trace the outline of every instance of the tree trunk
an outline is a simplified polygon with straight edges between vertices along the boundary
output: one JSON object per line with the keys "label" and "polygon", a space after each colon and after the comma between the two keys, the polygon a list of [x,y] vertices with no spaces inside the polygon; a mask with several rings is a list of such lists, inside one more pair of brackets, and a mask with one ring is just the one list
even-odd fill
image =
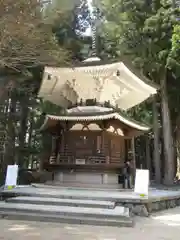
{"label": "tree trunk", "polygon": [[16,82],[14,79],[14,76],[8,76],[8,78],[3,77],[5,78],[2,80],[4,80],[3,84],[4,82],[3,86],[0,87],[0,102],[1,102],[5,99],[6,99],[10,91],[11,93],[14,88],[15,88]]}
{"label": "tree trunk", "polygon": [[146,166],[149,171],[150,179],[151,179],[152,168],[151,164],[150,149],[150,140],[148,135],[144,136],[146,137],[146,156],[145,154],[146,158]]}
{"label": "tree trunk", "polygon": [[172,133],[172,128],[171,124],[170,113],[168,104],[167,87],[166,89],[167,79],[167,70],[164,75],[165,76],[160,79],[161,90],[161,94],[162,114],[162,119],[163,133],[164,153],[165,166],[164,179],[164,183],[167,185],[172,185],[174,181],[175,164],[174,163],[174,151]]}
{"label": "tree trunk", "polygon": [[[32,147],[32,138],[33,124],[34,123],[33,114],[31,113],[29,121],[28,137],[28,149],[31,149]],[[32,154],[33,153],[29,154],[28,160],[26,164],[26,167],[29,168],[29,167],[32,162]]]}
{"label": "tree trunk", "polygon": [[176,177],[179,181],[180,177],[180,116],[178,116],[176,122],[175,137],[175,146],[176,154],[175,158],[176,162],[175,160]]}
{"label": "tree trunk", "polygon": [[19,143],[18,160],[18,164],[20,168],[22,168],[24,164],[25,155],[26,151],[26,144],[25,139],[26,141],[27,127],[28,115],[29,111],[28,104],[28,100],[24,98],[23,100],[22,98],[20,105],[21,103],[21,115],[20,124],[19,139]]}
{"label": "tree trunk", "polygon": [[159,184],[161,183],[162,176],[161,175],[161,161],[160,157],[159,142],[159,126],[158,117],[158,113],[156,97],[155,95],[153,98],[153,122],[154,138],[154,151],[153,155],[155,171],[155,182]]}
{"label": "tree trunk", "polygon": [[52,145],[50,136],[48,133],[42,133],[42,147],[43,147],[40,158],[40,170],[43,170],[44,168],[44,163],[49,163],[49,159],[51,155],[51,149]]}
{"label": "tree trunk", "polygon": [[6,162],[5,155],[5,150],[7,134],[7,128],[8,122],[9,110],[10,106],[9,97],[8,100],[3,103],[5,104],[0,104],[0,105],[4,106],[4,111],[0,113],[0,183],[1,185],[4,184],[4,181],[6,168],[5,160]]}
{"label": "tree trunk", "polygon": [[4,177],[5,179],[6,170],[7,166],[15,163],[16,154],[15,153],[15,149],[16,131],[16,123],[15,119],[16,109],[16,96],[12,96],[14,95],[12,93],[11,98],[10,109],[7,122],[7,127],[6,133],[7,135],[5,143],[5,147],[4,160],[2,165]]}

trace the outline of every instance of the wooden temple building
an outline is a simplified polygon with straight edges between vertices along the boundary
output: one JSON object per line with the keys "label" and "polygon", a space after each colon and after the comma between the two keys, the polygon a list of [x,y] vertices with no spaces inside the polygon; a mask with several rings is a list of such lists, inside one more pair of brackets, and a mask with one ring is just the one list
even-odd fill
{"label": "wooden temple building", "polygon": [[132,166],[135,170],[135,158],[133,154],[133,138],[149,130],[149,127],[128,118],[127,115],[118,109],[126,110],[136,105],[145,100],[152,95],[156,93],[156,88],[148,84],[141,80],[121,62],[117,63],[102,65],[97,63],[90,66],[86,62],[86,65],[75,68],[45,68],[44,76],[39,94],[40,97],[64,108],[64,111],[58,115],[46,115],[44,123],[41,127],[41,131],[46,131],[50,133],[52,137],[52,150],[48,159],[44,159],[44,168],[53,173],[52,181],[57,184],[92,186],[118,186],[125,161],[131,160]]}

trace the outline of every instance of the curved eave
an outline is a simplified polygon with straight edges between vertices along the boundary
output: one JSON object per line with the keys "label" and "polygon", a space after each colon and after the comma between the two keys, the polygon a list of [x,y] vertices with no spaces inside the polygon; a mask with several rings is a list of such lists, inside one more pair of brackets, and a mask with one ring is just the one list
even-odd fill
{"label": "curved eave", "polygon": [[[105,65],[87,66],[72,68],[45,68],[44,76],[39,93],[39,97],[41,97],[57,105],[60,105],[66,108],[70,105],[79,102],[81,98],[83,101],[92,98],[96,99],[99,102],[103,103],[106,101],[110,101],[114,107],[118,104],[118,107],[124,110],[127,110],[139,104],[144,101],[151,96],[157,93],[157,88],[154,87],[142,80],[127,67],[122,61],[118,63],[113,63]],[[93,77],[97,75],[99,80]],[[121,72],[117,75],[117,71]]]}
{"label": "curved eave", "polygon": [[76,62],[76,65],[74,65],[73,64],[72,69],[74,69],[78,68],[84,70],[82,69],[96,67],[100,67],[104,66],[105,68],[111,65],[112,66],[114,65],[112,64],[123,63],[129,70],[130,71],[140,79],[146,84],[157,90],[160,89],[160,85],[157,85],[159,84],[153,82],[145,76],[139,72],[141,71],[137,69],[127,57],[124,56],[120,59],[106,60],[96,61],[88,62],[90,61],[85,62],[87,61],[80,62]]}
{"label": "curved eave", "polygon": [[61,116],[47,115],[43,125],[41,126],[40,131],[41,131],[47,128],[48,122],[49,120],[64,121],[78,121],[76,122],[85,121],[99,121],[103,120],[114,119],[118,120],[126,125],[139,131],[143,131],[145,132],[150,130],[150,127],[146,126],[143,126],[136,123],[127,119],[127,118],[122,117],[120,114],[116,113],[112,113],[107,115],[93,116]]}

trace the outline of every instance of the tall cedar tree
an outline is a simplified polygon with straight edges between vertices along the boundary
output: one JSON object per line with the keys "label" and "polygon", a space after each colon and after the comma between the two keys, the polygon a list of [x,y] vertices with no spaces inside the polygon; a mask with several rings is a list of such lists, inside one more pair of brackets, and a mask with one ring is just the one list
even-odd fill
{"label": "tall cedar tree", "polygon": [[[174,27],[179,24],[179,17],[178,19],[179,10],[172,7],[170,2],[165,0],[153,0],[149,1],[139,0],[132,1],[126,0],[103,0],[105,14],[107,18],[107,22],[105,25],[105,32],[110,46],[116,42],[115,47],[116,45],[115,51],[118,56],[122,58],[125,55],[148,77],[153,81],[160,84],[161,88],[162,125],[163,129],[164,150],[165,168],[164,182],[167,184],[172,184],[174,177],[174,148],[173,143],[170,112],[169,109],[169,97],[168,93],[170,88],[166,86],[172,79],[173,74],[177,80],[176,72],[178,72],[180,60],[178,56],[175,57],[175,52],[177,52],[179,47],[178,48],[177,39],[172,45],[172,39],[175,38]],[[176,90],[176,95],[180,94]],[[174,83],[169,85],[172,86]]]}

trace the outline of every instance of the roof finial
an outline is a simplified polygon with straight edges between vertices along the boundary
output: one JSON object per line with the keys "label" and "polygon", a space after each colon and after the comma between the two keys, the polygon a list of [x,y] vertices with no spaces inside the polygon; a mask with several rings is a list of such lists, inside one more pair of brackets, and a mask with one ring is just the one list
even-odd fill
{"label": "roof finial", "polygon": [[98,23],[101,18],[100,9],[93,4],[93,0],[81,0],[81,3],[79,7],[78,8],[77,20],[78,26],[76,30],[76,32],[82,36],[87,37],[85,36],[90,36],[92,40],[91,50],[91,54],[90,58],[86,59],[84,62],[100,61],[100,60],[97,56],[97,27]]}
{"label": "roof finial", "polygon": [[93,4],[93,0],[87,0],[87,4],[89,9],[91,25],[91,29],[92,43],[92,57],[96,57],[97,55],[97,27],[98,21],[99,21],[101,17],[99,8],[98,8]]}

